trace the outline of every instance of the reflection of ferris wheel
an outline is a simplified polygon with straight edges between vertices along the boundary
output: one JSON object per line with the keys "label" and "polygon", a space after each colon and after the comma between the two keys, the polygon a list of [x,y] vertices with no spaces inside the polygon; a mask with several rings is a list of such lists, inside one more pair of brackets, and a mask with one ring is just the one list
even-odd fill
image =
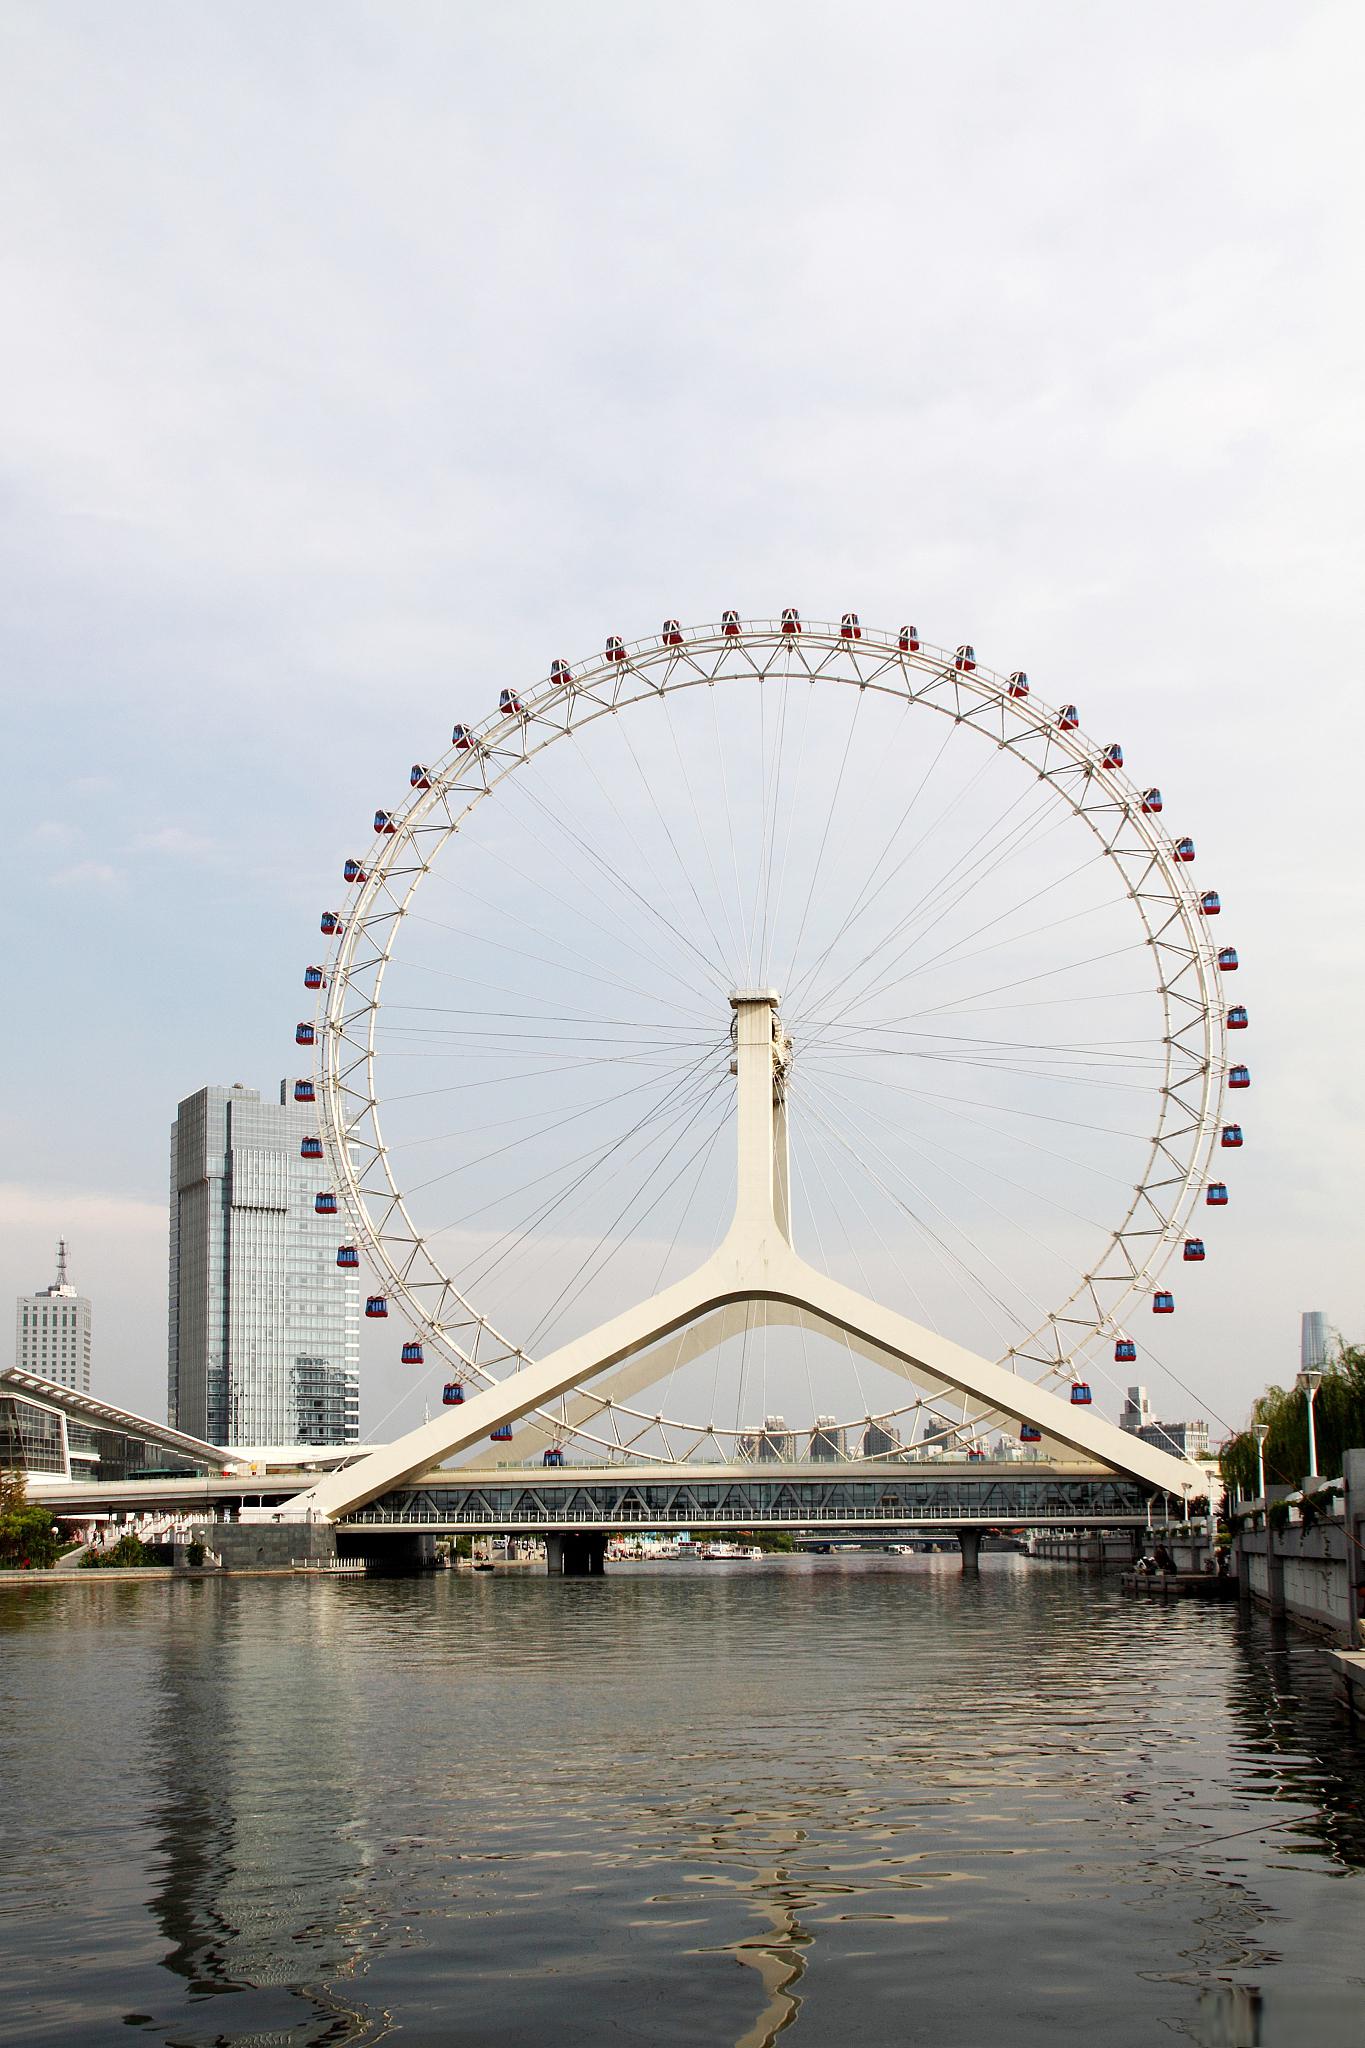
{"label": "reflection of ferris wheel", "polygon": [[[1222,1125],[1222,1090],[1250,1079],[1225,1048],[1247,1013],[1222,1001],[1235,952],[1212,941],[1218,896],[1191,886],[1192,841],[1165,833],[1160,792],[1128,781],[1121,748],[1085,738],[1074,705],[1045,706],[1019,671],[1005,676],[901,632],[782,619],[663,631],[500,695],[496,713],[456,723],[444,757],[412,768],[407,803],[376,815],[370,852],[345,864],[351,899],[321,922],[332,956],[305,976],[319,1009],[297,1038],[317,1046],[319,1210],[348,1220],[338,1258],[381,1275],[369,1312],[408,1317],[402,1369],[438,1367],[449,1401],[522,1369],[617,1288],[649,1291],[720,1237],[733,1202],[731,992],[778,990],[783,1090],[792,1117],[790,1211],[819,1265],[842,1266],[1012,1370],[1088,1404],[1091,1379],[1136,1360],[1135,1314],[1174,1312],[1159,1274],[1172,1251],[1203,1261],[1191,1213],[1227,1203],[1213,1155],[1242,1143],[1238,1125]],[[914,1437],[964,1439],[995,1409],[879,1376],[873,1361],[746,1314],[713,1331],[704,1358],[683,1333],[537,1412],[533,1439],[553,1462],[575,1435],[618,1455],[663,1458],[881,1453]]]}

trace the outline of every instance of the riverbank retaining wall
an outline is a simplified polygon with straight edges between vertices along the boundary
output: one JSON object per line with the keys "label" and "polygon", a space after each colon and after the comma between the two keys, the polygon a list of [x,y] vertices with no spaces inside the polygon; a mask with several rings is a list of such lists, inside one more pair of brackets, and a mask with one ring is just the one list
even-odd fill
{"label": "riverbank retaining wall", "polygon": [[1245,1513],[1233,1537],[1233,1566],[1242,1594],[1272,1614],[1326,1633],[1351,1648],[1362,1648],[1365,1612],[1365,1448],[1347,1451],[1342,1481],[1318,1485],[1307,1491],[1307,1512],[1300,1492],[1282,1487],[1268,1487],[1265,1506]]}

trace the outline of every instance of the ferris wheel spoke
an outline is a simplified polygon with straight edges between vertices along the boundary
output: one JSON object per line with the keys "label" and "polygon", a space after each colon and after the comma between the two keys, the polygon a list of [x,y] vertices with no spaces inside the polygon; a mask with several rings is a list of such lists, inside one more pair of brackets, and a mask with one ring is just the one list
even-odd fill
{"label": "ferris wheel spoke", "polygon": [[846,775],[863,699],[861,692],[855,697],[853,709],[836,779],[825,818],[784,983],[789,999],[794,1003],[804,976],[793,980],[795,966],[805,934],[835,816]]}
{"label": "ferris wheel spoke", "polygon": [[661,825],[681,878],[696,907],[713,948],[719,984],[726,991],[734,985],[734,971],[727,959],[725,947],[708,913],[695,883],[691,868],[684,859],[676,837],[659,803],[656,790],[645,772],[626,725],[621,725],[621,736],[637,772],[644,793]]}
{"label": "ferris wheel spoke", "polygon": [[670,698],[666,694],[662,700],[665,722],[681,783],[687,794],[698,838],[708,870],[716,901],[724,919],[729,947],[727,958],[737,963],[743,956],[742,944],[733,924],[727,895],[719,876],[712,849],[712,835],[703,824],[693,782],[684,751],[679,741]]}

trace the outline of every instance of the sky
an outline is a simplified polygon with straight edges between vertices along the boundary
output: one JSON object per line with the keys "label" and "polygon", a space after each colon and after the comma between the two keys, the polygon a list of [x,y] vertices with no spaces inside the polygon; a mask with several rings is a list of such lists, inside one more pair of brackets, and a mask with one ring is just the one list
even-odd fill
{"label": "sky", "polygon": [[0,600],[10,963],[0,1184],[0,1293],[47,1283],[59,1233],[96,1308],[96,1388],[154,1414],[164,1405],[167,1133],[177,1099],[212,1081],[271,1088],[292,1066],[300,964],[374,805],[402,794],[408,761],[440,747],[461,694],[544,675],[548,658],[737,607],[900,622],[1085,703],[1196,832],[1254,1021],[1235,1231],[1167,1350],[1218,1426],[1295,1368],[1299,1312],[1318,1307],[1350,1338],[1365,1334],[1357,1172],[1361,1155],[1360,636],[1361,11],[1349,5],[1089,5],[576,7],[34,5],[14,0],[0,20],[0,171],[8,198],[0,247]]}

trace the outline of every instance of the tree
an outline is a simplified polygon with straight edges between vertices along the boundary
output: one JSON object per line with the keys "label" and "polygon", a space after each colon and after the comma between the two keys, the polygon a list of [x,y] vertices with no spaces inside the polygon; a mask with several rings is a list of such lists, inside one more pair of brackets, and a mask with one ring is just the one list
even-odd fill
{"label": "tree", "polygon": [[0,1470],[0,1569],[49,1568],[55,1561],[59,1549],[54,1520],[47,1510],[28,1500],[26,1479],[24,1473]]}
{"label": "tree", "polygon": [[[1340,1343],[1328,1363],[1314,1401],[1314,1422],[1319,1471],[1327,1478],[1341,1475],[1345,1449],[1365,1446],[1365,1347]],[[1263,1458],[1267,1483],[1298,1486],[1308,1469],[1307,1395],[1303,1391],[1272,1386],[1252,1404],[1252,1422],[1268,1426]],[[1230,1440],[1219,1455],[1224,1482],[1249,1498],[1256,1496],[1258,1465],[1255,1437],[1249,1428]]]}

